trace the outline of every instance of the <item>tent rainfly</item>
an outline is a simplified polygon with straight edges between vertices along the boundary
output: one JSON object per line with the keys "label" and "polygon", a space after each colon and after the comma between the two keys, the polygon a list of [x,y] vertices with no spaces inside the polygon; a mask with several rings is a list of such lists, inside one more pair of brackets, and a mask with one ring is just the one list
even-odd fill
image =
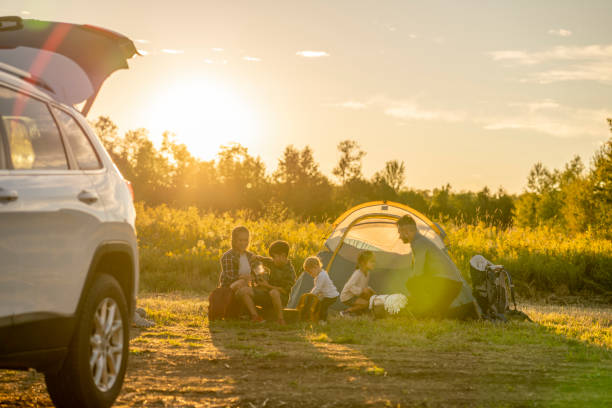
{"label": "tent rainfly", "polygon": [[[370,286],[379,294],[403,293],[415,300],[419,298],[420,293],[410,293],[405,284],[411,279],[413,258],[410,244],[403,243],[399,238],[396,223],[401,216],[408,215],[414,219],[420,234],[424,235],[443,251],[447,252],[445,241],[446,234],[441,227],[419,212],[403,204],[383,201],[374,201],[355,206],[344,213],[334,222],[331,231],[318,255],[334,284],[340,292],[356,267],[357,258],[360,252],[367,250],[374,252],[376,260],[376,267],[370,274]],[[466,317],[474,314],[474,300],[471,289],[462,278],[460,283],[454,278],[446,279],[458,290],[451,290],[452,299],[448,299],[445,303],[443,315],[450,317]],[[302,294],[309,292],[313,286],[313,278],[306,273],[302,273],[292,289],[288,307],[295,308]],[[331,308],[341,309],[345,306],[338,301]],[[426,287],[428,291],[447,285]]]}

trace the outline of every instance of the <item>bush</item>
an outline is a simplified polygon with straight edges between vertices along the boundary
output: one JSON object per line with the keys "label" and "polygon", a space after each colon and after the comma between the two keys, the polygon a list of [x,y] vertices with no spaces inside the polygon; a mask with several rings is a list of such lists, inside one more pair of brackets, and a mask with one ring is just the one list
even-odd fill
{"label": "bush", "polygon": [[[233,226],[244,225],[251,231],[251,251],[265,256],[269,244],[278,239],[287,240],[291,246],[290,257],[298,275],[305,258],[318,252],[331,228],[331,223],[300,222],[286,216],[286,212],[281,209],[271,209],[264,217],[256,219],[246,211],[217,214],[210,212],[202,212],[196,208],[178,209],[165,206],[148,207],[137,203],[137,226],[140,249],[141,290],[157,292],[179,291],[206,292],[217,286],[220,268],[219,258],[230,247],[229,236]],[[447,227],[451,254],[464,275],[469,281],[469,259],[478,252],[495,263],[503,264],[512,274],[519,294],[533,297],[539,293],[577,294],[583,292],[611,294],[612,285],[612,241],[598,238],[590,232],[570,236],[550,227],[501,229],[480,224]]]}

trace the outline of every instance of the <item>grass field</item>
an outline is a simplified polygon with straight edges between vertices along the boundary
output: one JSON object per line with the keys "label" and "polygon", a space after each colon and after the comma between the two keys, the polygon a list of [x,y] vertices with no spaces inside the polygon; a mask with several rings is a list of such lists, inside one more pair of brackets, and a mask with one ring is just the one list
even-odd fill
{"label": "grass field", "polygon": [[[367,317],[344,319],[332,316],[327,326],[297,324],[281,327],[271,323],[223,322],[210,325],[206,316],[207,304],[205,298],[173,294],[146,294],[138,301],[158,325],[150,330],[133,330],[127,378],[116,407],[220,407],[224,406],[257,407],[349,407],[359,406],[408,407],[610,407],[612,401],[612,308],[528,305],[524,309],[536,323],[493,324],[486,322],[470,322],[399,319],[372,320]],[[50,406],[40,374],[24,372],[0,371],[0,407]]]}
{"label": "grass field", "polygon": [[[331,223],[302,222],[286,217],[282,212],[261,218],[250,217],[246,212],[218,214],[202,212],[195,208],[179,209],[162,206],[151,208],[137,205],[137,225],[141,255],[141,288],[151,292],[188,291],[194,293],[209,291],[216,286],[219,272],[219,260],[222,253],[230,247],[229,234],[235,225],[246,225],[252,233],[251,250],[258,254],[267,254],[267,246],[276,239],[286,239],[292,246],[290,255],[298,274],[305,257],[318,253],[331,229]],[[496,263],[505,265],[512,274],[520,295],[534,299],[555,294],[561,296],[575,295],[586,296],[598,295],[605,301],[612,302],[612,242],[590,233],[569,236],[563,232],[544,227],[535,229],[517,228],[502,230],[482,225],[446,225],[450,252],[465,276],[469,280],[469,258],[479,253]]]}

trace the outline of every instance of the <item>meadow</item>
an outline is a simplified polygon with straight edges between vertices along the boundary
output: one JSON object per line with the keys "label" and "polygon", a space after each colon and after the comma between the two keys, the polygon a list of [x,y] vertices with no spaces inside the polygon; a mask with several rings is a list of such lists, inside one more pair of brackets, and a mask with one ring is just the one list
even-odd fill
{"label": "meadow", "polygon": [[[247,211],[224,213],[203,212],[194,207],[179,209],[165,206],[149,207],[137,204],[137,225],[141,264],[141,292],[152,293],[180,291],[195,294],[203,294],[216,287],[219,273],[219,257],[230,247],[229,234],[235,225],[246,225],[252,233],[251,250],[260,254],[266,254],[268,244],[277,239],[285,239],[292,244],[291,258],[298,274],[305,257],[318,252],[331,228],[331,222],[317,223],[301,221],[288,217],[285,211],[276,209],[261,217],[255,217]],[[463,225],[445,223],[451,255],[469,282],[469,258],[479,253],[496,263],[505,265],[514,278],[518,294],[524,298],[537,299],[551,296],[566,297],[596,298],[604,302],[612,302],[612,241],[601,238],[592,232],[569,235],[563,231],[545,227],[517,227],[501,229],[483,224]]]}
{"label": "meadow", "polygon": [[[245,321],[209,323],[206,315],[207,303],[206,297],[174,293],[142,295],[138,302],[157,325],[150,329],[132,329],[129,364],[125,383],[115,406],[124,407],[370,407],[612,407],[612,313],[610,308],[523,304],[523,308],[535,321],[498,324],[484,321],[418,320],[405,317],[376,320],[366,316],[349,319],[332,315],[326,326],[301,323],[279,326],[273,323],[255,324]],[[51,407],[41,373],[0,371],[0,407]]]}

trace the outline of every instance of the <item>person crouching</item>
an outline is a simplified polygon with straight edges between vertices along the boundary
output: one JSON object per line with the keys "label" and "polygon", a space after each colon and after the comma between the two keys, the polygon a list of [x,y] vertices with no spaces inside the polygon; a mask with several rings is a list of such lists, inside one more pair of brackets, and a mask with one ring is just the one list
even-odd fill
{"label": "person crouching", "polygon": [[370,271],[375,267],[375,260],[373,252],[369,251],[364,251],[359,254],[357,265],[358,269],[355,270],[347,282],[344,286],[340,295],[340,301],[348,307],[341,315],[354,313],[356,314],[367,310],[369,306],[369,298],[375,294],[373,289],[368,286],[369,281]]}
{"label": "person crouching", "polygon": [[314,286],[310,293],[318,296],[320,300],[319,308],[319,317],[320,321],[327,322],[328,308],[338,299],[339,293],[337,289],[329,277],[328,273],[322,268],[322,264],[318,257],[314,256],[306,258],[303,265],[304,270],[314,279]]}

